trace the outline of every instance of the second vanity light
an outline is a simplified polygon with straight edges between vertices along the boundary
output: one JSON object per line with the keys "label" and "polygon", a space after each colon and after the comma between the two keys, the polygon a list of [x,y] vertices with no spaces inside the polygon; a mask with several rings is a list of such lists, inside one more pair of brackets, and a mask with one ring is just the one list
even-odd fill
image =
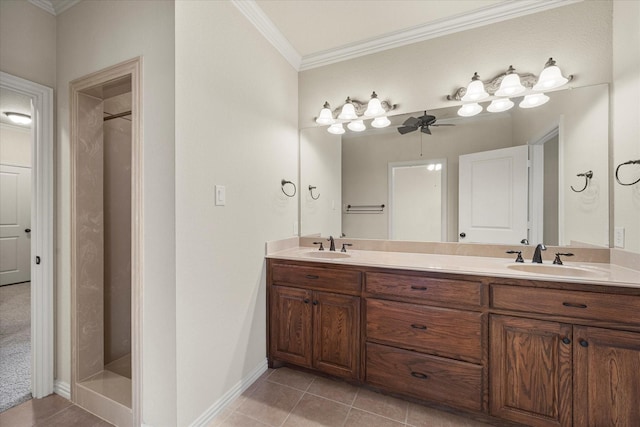
{"label": "second vanity light", "polygon": [[389,126],[392,122],[385,116],[397,106],[391,104],[387,101],[380,101],[375,91],[371,95],[370,100],[366,103],[347,97],[343,105],[332,111],[330,104],[326,101],[315,122],[320,125],[329,125],[327,131],[333,134],[340,135],[346,132],[344,125],[346,123],[348,129],[354,132],[359,132],[364,131],[367,127],[363,120],[373,119],[370,124],[374,128],[383,128]]}
{"label": "second vanity light", "polygon": [[518,104],[520,108],[532,108],[540,106],[548,102],[550,98],[542,92],[561,87],[573,79],[573,75],[565,78],[553,58],[549,58],[538,78],[531,73],[518,74],[511,65],[506,72],[485,83],[481,81],[476,71],[466,88],[461,88],[452,96],[446,96],[450,100],[461,100],[463,104],[458,111],[458,115],[465,117],[473,116],[480,113],[484,109],[478,102],[494,96],[486,111],[493,112],[500,112],[507,111],[515,105],[511,98],[525,96]]}

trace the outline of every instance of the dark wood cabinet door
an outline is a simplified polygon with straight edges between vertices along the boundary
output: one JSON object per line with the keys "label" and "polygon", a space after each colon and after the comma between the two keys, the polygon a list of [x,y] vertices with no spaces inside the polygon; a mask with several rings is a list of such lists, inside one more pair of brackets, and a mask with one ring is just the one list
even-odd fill
{"label": "dark wood cabinet door", "polygon": [[490,403],[492,415],[531,426],[571,426],[572,420],[572,326],[560,323],[513,317],[493,315],[490,320]]}
{"label": "dark wood cabinet door", "polygon": [[574,333],[574,425],[601,427],[611,426],[622,427],[640,427],[640,333],[629,332],[578,326],[574,326]]}
{"label": "dark wood cabinet door", "polygon": [[288,362],[311,368],[312,352],[312,292],[302,289],[276,286],[272,286],[271,290],[270,327],[271,334],[270,341],[270,356],[281,361]]}
{"label": "dark wood cabinet door", "polygon": [[313,301],[314,319],[314,330],[313,363],[315,368],[324,372],[341,377],[358,378],[360,335],[360,298],[351,296],[333,294],[322,292],[315,292]]}

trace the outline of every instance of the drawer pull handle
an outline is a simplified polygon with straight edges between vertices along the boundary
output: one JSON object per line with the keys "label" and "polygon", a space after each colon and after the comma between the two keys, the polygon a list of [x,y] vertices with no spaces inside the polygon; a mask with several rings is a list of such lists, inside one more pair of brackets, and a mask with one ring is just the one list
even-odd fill
{"label": "drawer pull handle", "polygon": [[586,340],[582,339],[580,341],[579,339],[579,344],[583,347],[588,347],[589,343]]}
{"label": "drawer pull handle", "polygon": [[411,324],[411,327],[415,329],[426,330],[427,328],[427,326],[418,324]]}
{"label": "drawer pull handle", "polygon": [[427,287],[423,286],[418,286],[412,285],[411,288],[412,290],[416,290],[425,291],[427,290]]}
{"label": "drawer pull handle", "polygon": [[315,275],[306,275],[305,277],[308,279],[319,279],[319,276]]}
{"label": "drawer pull handle", "polygon": [[587,305],[585,304],[572,303],[568,302],[562,302],[563,306],[575,308],[579,308],[583,309],[587,308]]}
{"label": "drawer pull handle", "polygon": [[428,376],[425,374],[418,372],[413,371],[411,372],[411,376],[412,376],[419,379],[428,379]]}
{"label": "drawer pull handle", "polygon": [[563,343],[566,344],[570,344],[571,342],[571,340],[567,337],[563,337],[562,340]]}

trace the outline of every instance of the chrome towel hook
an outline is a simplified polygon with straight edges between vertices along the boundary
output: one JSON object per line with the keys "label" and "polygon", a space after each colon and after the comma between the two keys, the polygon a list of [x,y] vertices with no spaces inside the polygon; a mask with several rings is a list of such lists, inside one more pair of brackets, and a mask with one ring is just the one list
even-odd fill
{"label": "chrome towel hook", "polygon": [[636,164],[640,165],[640,160],[632,160],[625,162],[618,165],[615,172],[615,177],[617,181],[620,185],[626,186],[630,186],[636,184],[640,182],[640,178],[639,178],[633,182],[629,183],[625,183],[621,182],[618,176],[618,173],[621,166],[628,165]]}
{"label": "chrome towel hook", "polygon": [[313,192],[313,190],[317,188],[316,186],[312,186],[310,184],[308,188],[312,199],[314,200],[318,200],[320,196],[318,193],[316,197],[314,197]]}
{"label": "chrome towel hook", "polygon": [[[289,197],[294,197],[297,191],[296,185],[293,182],[283,179],[281,181],[281,189],[284,194]],[[287,184],[291,184],[293,187],[293,193],[291,194],[286,192],[284,186]]]}
{"label": "chrome towel hook", "polygon": [[593,176],[593,172],[591,170],[584,173],[580,173],[576,175],[581,178],[581,176],[585,177],[585,183],[584,187],[580,190],[576,190],[573,186],[571,186],[571,190],[578,193],[584,191],[587,187],[589,183]]}

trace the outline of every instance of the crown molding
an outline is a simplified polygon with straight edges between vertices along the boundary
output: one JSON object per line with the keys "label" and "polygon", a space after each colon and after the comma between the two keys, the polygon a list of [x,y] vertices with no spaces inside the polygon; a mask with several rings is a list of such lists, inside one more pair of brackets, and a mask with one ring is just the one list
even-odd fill
{"label": "crown molding", "polygon": [[81,1],[82,0],[59,0],[54,3],[50,0],[27,0],[32,4],[42,9],[55,16],[59,15]]}
{"label": "crown molding", "polygon": [[55,3],[54,8],[56,12],[56,15],[59,15],[64,12],[78,3],[83,0],[59,0]]}
{"label": "crown molding", "polygon": [[280,53],[296,70],[300,70],[302,58],[301,56],[283,35],[254,0],[231,0],[231,2],[255,27]]}
{"label": "crown molding", "polygon": [[28,0],[28,2],[46,11],[52,15],[56,16],[56,13],[52,4],[51,1],[47,0]]}
{"label": "crown molding", "polygon": [[584,0],[534,0],[530,1],[510,0],[470,12],[461,14],[387,34],[383,36],[368,39],[336,48],[304,56],[299,71],[307,70],[407,45],[507,20],[583,1]]}

